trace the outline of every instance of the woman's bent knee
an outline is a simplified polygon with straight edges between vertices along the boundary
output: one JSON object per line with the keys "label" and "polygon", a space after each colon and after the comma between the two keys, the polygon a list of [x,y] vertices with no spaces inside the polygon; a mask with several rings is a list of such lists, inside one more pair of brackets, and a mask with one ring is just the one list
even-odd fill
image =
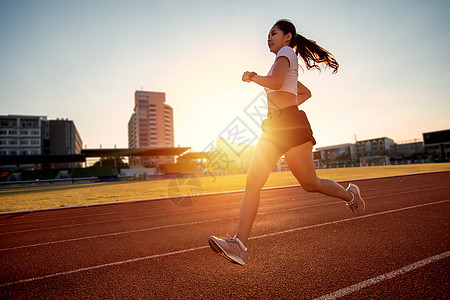
{"label": "woman's bent knee", "polygon": [[246,183],[246,190],[261,190],[265,183],[265,181],[261,176],[248,174],[247,176]]}
{"label": "woman's bent knee", "polygon": [[318,190],[318,183],[317,181],[315,182],[305,182],[301,183],[301,186],[305,191],[310,192],[317,192]]}

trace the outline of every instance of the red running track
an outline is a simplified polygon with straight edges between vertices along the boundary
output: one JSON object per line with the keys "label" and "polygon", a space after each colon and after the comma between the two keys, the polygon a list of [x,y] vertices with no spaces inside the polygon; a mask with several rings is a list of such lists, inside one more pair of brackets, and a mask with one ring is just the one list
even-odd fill
{"label": "red running track", "polygon": [[448,299],[449,282],[450,184],[450,172],[364,180],[357,182],[367,203],[366,214],[356,218],[341,201],[315,193],[308,193],[297,187],[264,190],[249,246],[247,265],[243,267],[229,263],[208,248],[209,235],[224,235],[235,231],[242,193],[203,195],[193,207],[179,207],[169,200],[148,201],[5,215],[0,215],[0,298],[7,298],[251,298],[273,298],[332,299],[337,297],[382,299],[391,298],[428,298]]}

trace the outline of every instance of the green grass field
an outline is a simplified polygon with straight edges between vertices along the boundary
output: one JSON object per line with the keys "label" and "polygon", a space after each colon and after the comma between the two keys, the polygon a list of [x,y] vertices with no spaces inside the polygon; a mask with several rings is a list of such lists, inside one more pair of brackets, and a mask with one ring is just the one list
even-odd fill
{"label": "green grass field", "polygon": [[[196,194],[212,193],[243,190],[245,186],[245,174],[214,177],[207,176],[189,179],[168,179],[151,181],[119,182],[72,185],[61,186],[31,187],[7,189],[0,189],[0,211],[4,212],[59,207],[133,200],[171,197],[181,195],[189,195],[193,189]],[[450,163],[436,164],[370,167],[331,169],[325,169],[317,170],[317,175],[321,178],[326,178],[338,181],[410,174],[440,171],[450,171]],[[289,186],[298,184],[291,172],[272,172],[265,187]]]}

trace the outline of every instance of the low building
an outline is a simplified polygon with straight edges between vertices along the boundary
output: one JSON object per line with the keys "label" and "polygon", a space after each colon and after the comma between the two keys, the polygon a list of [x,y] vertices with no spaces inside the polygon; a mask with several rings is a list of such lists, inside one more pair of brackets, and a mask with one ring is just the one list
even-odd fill
{"label": "low building", "polygon": [[[7,115],[2,115],[0,118],[0,155],[39,155],[44,153],[44,140],[49,138],[49,126],[47,117],[43,116],[8,115]],[[13,170],[16,169],[16,165],[2,165],[0,168]],[[27,169],[35,168],[35,165],[21,165],[20,168]]]}
{"label": "low building", "polygon": [[47,117],[41,116],[28,116],[9,115],[5,116],[0,116],[0,155],[26,155],[30,154],[37,155],[43,153],[43,145],[42,141],[49,138],[49,127]]}
{"label": "low building", "polygon": [[436,160],[445,161],[449,160],[450,156],[450,129],[446,129],[448,130],[443,130],[439,131],[423,133],[424,145],[425,151],[428,156]]}
{"label": "low building", "polygon": [[[82,141],[73,121],[66,119],[49,120],[46,116],[7,115],[6,115],[0,116],[0,155],[30,155],[53,154],[80,154],[82,146]],[[20,169],[27,170],[37,168],[43,168],[42,164],[25,164],[21,165],[1,165],[0,169],[11,169],[9,170]],[[73,166],[68,164],[57,166],[63,168]],[[56,166],[47,166],[51,168]]]}
{"label": "low building", "polygon": [[[82,149],[82,141],[74,122],[70,120],[66,119],[58,119],[56,120],[49,120],[49,137],[48,142],[44,139],[44,145],[47,146],[48,144],[48,154],[80,154]],[[80,167],[80,163],[61,163],[52,167],[56,168],[67,168]],[[47,154],[47,149],[45,149],[44,154]]]}
{"label": "low building", "polygon": [[391,146],[390,151],[390,156],[391,160],[398,161],[412,160],[425,158],[424,155],[425,155],[424,144],[422,141],[415,140],[411,141],[398,142]]}
{"label": "low building", "polygon": [[385,156],[389,156],[391,148],[395,143],[392,139],[385,137],[377,138],[359,141],[355,142],[355,152],[356,158],[366,157]]}
{"label": "low building", "polygon": [[328,165],[337,164],[344,164],[352,162],[353,158],[355,155],[355,144],[345,143],[347,144],[331,145],[333,146],[321,147],[317,148],[317,153],[313,155],[317,167],[320,167]]}

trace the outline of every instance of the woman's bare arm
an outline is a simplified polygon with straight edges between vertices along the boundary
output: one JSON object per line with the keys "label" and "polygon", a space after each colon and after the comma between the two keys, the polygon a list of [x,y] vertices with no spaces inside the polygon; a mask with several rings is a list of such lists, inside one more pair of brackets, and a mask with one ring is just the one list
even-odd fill
{"label": "woman's bare arm", "polygon": [[273,68],[272,75],[264,76],[256,75],[252,76],[251,81],[249,77],[252,72],[245,72],[243,75],[242,80],[246,82],[252,81],[256,83],[261,86],[275,90],[280,89],[283,85],[289,66],[289,61],[286,57],[282,56],[277,59]]}
{"label": "woman's bare arm", "polygon": [[310,90],[299,81],[297,83],[297,104],[299,105],[303,103],[312,96]]}

